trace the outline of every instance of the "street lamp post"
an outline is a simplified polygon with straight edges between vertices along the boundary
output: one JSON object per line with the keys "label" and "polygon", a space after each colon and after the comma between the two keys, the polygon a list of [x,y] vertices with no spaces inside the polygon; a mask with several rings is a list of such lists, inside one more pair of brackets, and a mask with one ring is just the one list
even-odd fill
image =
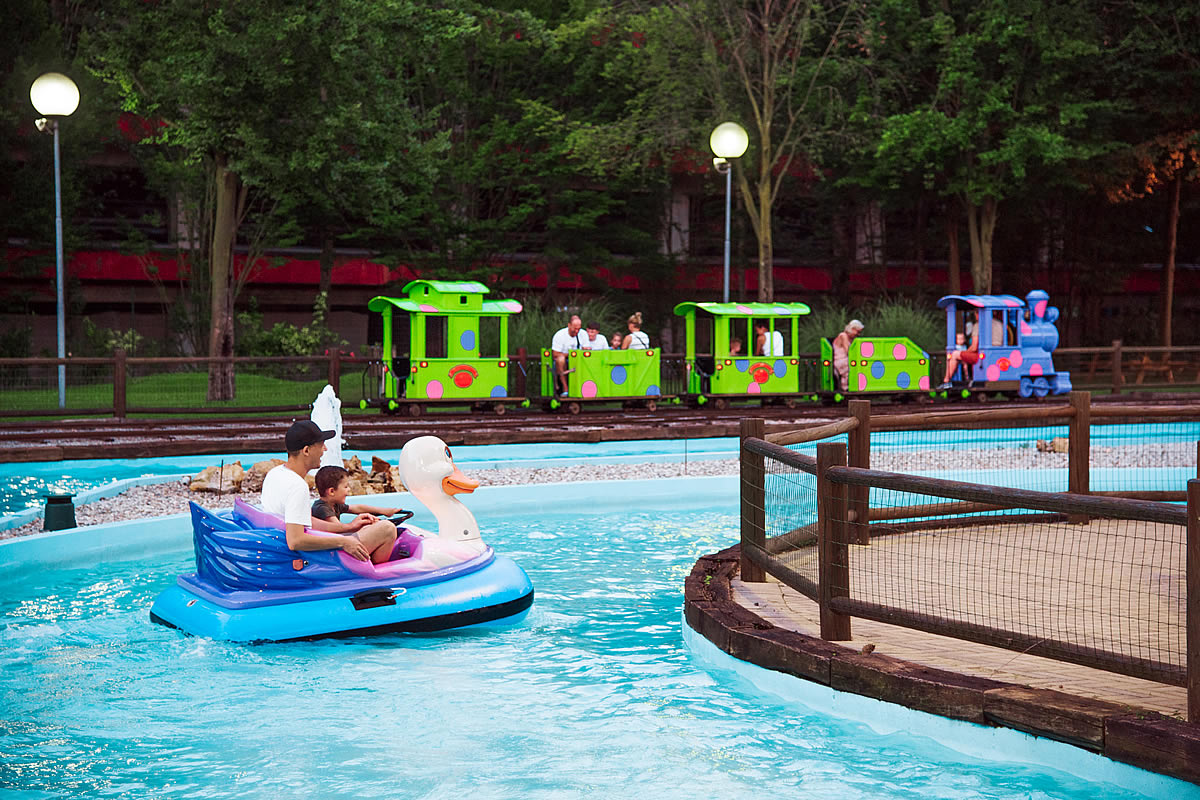
{"label": "street lamp post", "polygon": [[730,269],[730,229],[731,207],[732,164],[729,160],[743,155],[748,147],[748,135],[742,126],[734,122],[726,122],[717,126],[710,135],[710,146],[715,156],[713,163],[718,172],[723,173],[726,178],[724,256],[723,302],[729,302]]}
{"label": "street lamp post", "polygon": [[31,85],[30,96],[33,106],[44,117],[36,122],[38,129],[53,134],[54,143],[56,267],[57,342],[58,366],[58,392],[59,408],[65,408],[65,402],[65,344],[64,266],[61,197],[59,126],[57,119],[71,115],[79,105],[79,92],[75,83],[68,77],[60,73],[51,72],[42,75]]}

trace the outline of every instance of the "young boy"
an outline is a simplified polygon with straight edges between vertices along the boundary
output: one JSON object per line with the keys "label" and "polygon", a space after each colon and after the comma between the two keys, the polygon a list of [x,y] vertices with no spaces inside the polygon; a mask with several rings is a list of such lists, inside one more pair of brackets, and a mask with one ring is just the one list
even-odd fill
{"label": "young boy", "polygon": [[[340,524],[340,515],[344,513],[363,514],[384,517],[389,517],[402,511],[397,508],[382,508],[357,504],[348,506],[345,502],[349,489],[349,474],[346,469],[336,466],[325,466],[318,470],[315,477],[316,488],[320,498],[312,504],[312,517],[326,521],[333,525]],[[353,524],[345,525],[349,532],[355,529]]]}

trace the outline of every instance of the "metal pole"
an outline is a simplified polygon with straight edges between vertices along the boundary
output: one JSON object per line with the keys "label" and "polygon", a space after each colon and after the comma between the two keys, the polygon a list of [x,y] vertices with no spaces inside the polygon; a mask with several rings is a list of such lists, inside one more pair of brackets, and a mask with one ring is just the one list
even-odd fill
{"label": "metal pole", "polygon": [[728,303],[730,299],[729,287],[730,283],[730,230],[732,161],[726,161],[725,233],[724,242],[724,267],[723,302]]}
{"label": "metal pole", "polygon": [[[52,120],[54,145],[55,210],[56,256],[57,351],[58,359],[65,359],[64,261],[61,198],[59,129],[58,120]],[[65,364],[60,362],[58,366],[58,408],[65,408]]]}

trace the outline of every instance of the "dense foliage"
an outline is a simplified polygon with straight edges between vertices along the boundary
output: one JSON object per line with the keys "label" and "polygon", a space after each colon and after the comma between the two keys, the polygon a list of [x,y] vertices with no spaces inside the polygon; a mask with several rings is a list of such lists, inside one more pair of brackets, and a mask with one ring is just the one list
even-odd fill
{"label": "dense foliage", "polygon": [[[722,182],[708,166],[707,134],[718,121],[740,120],[750,133],[750,149],[736,166],[735,260],[757,277],[759,298],[793,299],[798,290],[775,284],[776,265],[804,260],[828,268],[837,316],[869,317],[869,309],[851,306],[850,269],[874,265],[882,287],[888,263],[915,262],[917,279],[908,293],[918,304],[957,288],[1022,294],[1036,284],[1054,292],[1068,322],[1086,315],[1075,341],[1195,339],[1197,326],[1172,326],[1175,264],[1200,262],[1200,236],[1195,231],[1200,120],[1194,101],[1200,78],[1200,9],[1166,0],[881,0],[867,4],[822,0],[720,0],[613,3],[541,0],[336,0],[302,3],[113,0],[98,6],[19,0],[13,25],[0,29],[0,138],[12,183],[0,196],[0,220],[10,241],[29,242],[8,274],[42,270],[53,233],[46,218],[48,154],[28,125],[27,86],[40,71],[67,70],[84,86],[85,99],[66,137],[68,247],[89,233],[82,222],[102,199],[80,164],[102,163],[101,150],[137,160],[148,191],[162,198],[187,283],[170,315],[176,332],[164,350],[238,353],[234,304],[246,278],[232,255],[298,244],[320,249],[324,292],[338,251],[353,248],[432,277],[478,278],[508,295],[535,269],[581,275],[589,297],[610,292],[597,269],[637,276],[645,294],[633,304],[661,319],[679,297],[671,277],[690,263],[719,257]],[[1163,303],[1118,333],[1097,311],[1098,291],[1146,262],[1164,264]],[[272,339],[254,325],[240,327],[256,349],[291,349],[324,331],[323,320]],[[691,248],[670,253],[672,196],[692,198]],[[555,321],[572,302],[549,281],[544,294],[522,299]],[[140,137],[105,135],[130,115],[146,124]],[[231,375],[214,375],[214,400],[232,389]],[[8,308],[23,312],[29,299],[9,293]],[[971,267],[959,275],[960,250]]]}

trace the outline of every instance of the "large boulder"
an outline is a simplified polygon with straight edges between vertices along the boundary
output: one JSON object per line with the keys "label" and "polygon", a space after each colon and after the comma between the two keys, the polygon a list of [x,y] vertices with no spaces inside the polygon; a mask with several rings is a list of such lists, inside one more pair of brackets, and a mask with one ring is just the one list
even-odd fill
{"label": "large boulder", "polygon": [[257,462],[246,472],[242,482],[241,488],[243,492],[260,492],[266,474],[276,466],[285,463],[282,459],[275,458]]}
{"label": "large boulder", "polygon": [[192,478],[189,487],[191,492],[239,493],[241,490],[245,472],[239,460],[230,464],[208,467]]}

